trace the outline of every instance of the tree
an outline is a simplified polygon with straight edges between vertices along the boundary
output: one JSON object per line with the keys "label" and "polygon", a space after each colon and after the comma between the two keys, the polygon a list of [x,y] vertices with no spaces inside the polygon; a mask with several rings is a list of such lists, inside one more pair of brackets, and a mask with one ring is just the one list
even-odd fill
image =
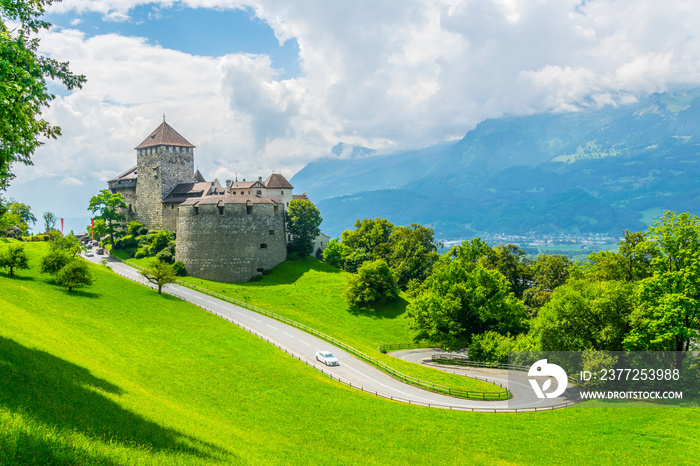
{"label": "tree", "polygon": [[319,210],[309,201],[304,199],[290,200],[286,215],[287,233],[291,235],[290,251],[297,252],[304,256],[313,254],[313,242],[320,233],[320,227],[322,220]]}
{"label": "tree", "polygon": [[41,260],[40,272],[55,275],[72,260],[75,260],[75,256],[60,248],[51,248]]}
{"label": "tree", "polygon": [[54,275],[54,280],[60,285],[67,286],[69,293],[74,287],[78,287],[82,285],[92,285],[93,281],[93,277],[86,262],[82,260],[70,260]]}
{"label": "tree", "polygon": [[413,279],[422,281],[427,278],[433,265],[439,258],[437,248],[442,245],[434,241],[434,229],[411,223],[408,227],[402,226],[396,227],[389,238],[389,248],[390,252],[388,262],[395,273],[399,287],[405,290],[408,283]]}
{"label": "tree", "polygon": [[8,213],[13,223],[21,228],[23,236],[28,234],[29,223],[33,225],[36,221],[36,217],[32,214],[30,205],[17,202],[13,202],[9,204]]}
{"label": "tree", "polygon": [[378,218],[370,219],[357,220],[355,224],[355,230],[345,230],[341,235],[341,242],[351,250],[351,255],[345,258],[346,268],[347,271],[354,272],[364,261],[380,259],[389,260],[390,253],[389,238],[396,227],[386,219]]}
{"label": "tree", "polygon": [[[54,139],[61,134],[59,127],[50,125],[47,121],[39,117],[43,107],[47,107],[56,96],[49,92],[46,80],[50,79],[54,82],[60,82],[68,89],[80,88],[85,81],[85,76],[72,74],[69,70],[68,63],[62,63],[38,54],[39,39],[34,36],[42,29],[48,29],[51,25],[47,22],[39,19],[52,0],[33,0],[31,1],[1,1],[0,6],[0,110],[0,173],[0,189],[4,189],[14,176],[11,172],[11,165],[15,162],[30,165],[32,156],[36,148],[43,144],[41,138]],[[9,20],[13,22],[12,29],[4,23]]]}
{"label": "tree", "polygon": [[625,341],[626,348],[630,350],[661,351],[678,351],[679,359],[675,362],[678,368],[682,360],[682,353],[690,350],[700,331],[700,218],[684,213],[667,212],[647,231],[644,241],[636,247],[650,257],[651,276],[638,281],[635,290],[637,306],[631,317],[631,330]]}
{"label": "tree", "polygon": [[516,245],[510,244],[506,245],[499,245],[494,248],[487,251],[486,255],[480,259],[480,263],[486,267],[500,271],[507,278],[511,285],[511,289],[517,298],[522,298],[525,291],[529,288],[532,275],[530,268],[530,260],[527,259],[527,255],[525,250]]}
{"label": "tree", "polygon": [[408,306],[407,315],[412,320],[411,328],[416,331],[416,339],[440,342],[445,349],[458,349],[470,344],[473,335],[480,334],[491,330],[504,335],[522,333],[526,328],[526,315],[524,305],[512,293],[507,279],[498,271],[485,268],[477,263],[483,243],[479,240],[453,247],[450,252],[443,255],[433,268],[432,272],[415,298]]}
{"label": "tree", "polygon": [[15,245],[11,246],[0,254],[0,268],[8,268],[10,276],[14,276],[14,269],[23,270],[29,270],[28,258],[24,249],[24,245]]}
{"label": "tree", "polygon": [[377,260],[365,262],[358,270],[356,274],[348,276],[344,297],[351,305],[359,307],[367,307],[373,304],[391,301],[398,297],[398,288],[396,278],[393,272],[382,258]]}
{"label": "tree", "polygon": [[616,280],[630,283],[638,281],[651,275],[650,263],[651,259],[648,253],[642,250],[641,246],[644,241],[644,234],[624,231],[624,240],[620,242],[618,252],[606,251],[595,252],[588,256],[590,264],[585,266],[584,271],[587,276],[595,280]]}
{"label": "tree", "polygon": [[573,266],[573,262],[567,257],[563,255],[559,255],[539,254],[535,261],[531,263],[532,280],[535,285],[525,290],[523,294],[523,300],[528,307],[532,315],[536,315],[540,307],[546,303],[550,298],[551,293],[558,287],[564,284],[569,277],[570,268]]}
{"label": "tree", "polygon": [[103,189],[95,196],[91,198],[88,209],[94,214],[100,212],[94,219],[105,221],[104,233],[109,236],[111,245],[114,246],[115,237],[119,237],[123,236],[123,227],[121,222],[126,218],[119,213],[119,209],[128,208],[121,193],[111,193],[108,189]]}
{"label": "tree", "polygon": [[44,221],[44,231],[47,233],[55,228],[58,218],[51,212],[45,212],[42,217]]}
{"label": "tree", "polygon": [[592,281],[588,279],[577,279],[573,278],[553,291],[548,302],[540,309],[536,318],[532,320],[530,333],[539,350],[548,351],[623,351],[623,339],[630,329],[630,316],[634,308],[633,285],[622,281]]}
{"label": "tree", "polygon": [[159,295],[160,294],[164,285],[171,283],[175,283],[177,276],[173,265],[164,262],[156,259],[154,259],[149,262],[149,267],[139,271],[139,274],[145,278],[149,282],[157,286]]}

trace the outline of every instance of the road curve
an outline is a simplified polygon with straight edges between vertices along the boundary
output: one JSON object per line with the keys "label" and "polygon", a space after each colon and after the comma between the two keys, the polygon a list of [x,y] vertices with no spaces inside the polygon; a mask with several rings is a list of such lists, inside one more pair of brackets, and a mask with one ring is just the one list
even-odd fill
{"label": "road curve", "polygon": [[[465,369],[449,369],[450,372],[466,376],[473,376],[507,385],[514,396],[510,401],[482,401],[457,398],[432,392],[401,382],[349,353],[301,330],[257,313],[177,284],[169,284],[164,287],[163,291],[193,304],[238,325],[275,345],[298,359],[338,380],[351,386],[373,394],[401,402],[445,409],[494,412],[501,411],[526,411],[552,409],[569,401],[563,398],[545,399],[533,404],[530,398],[520,398],[519,393],[525,387],[530,388],[526,379],[520,380],[471,368]],[[99,263],[106,259],[106,265],[118,274],[147,286],[153,287],[139,275],[138,270],[110,257],[101,256],[83,257],[89,261]],[[341,365],[333,367],[327,367],[315,360],[315,353],[320,350],[330,350],[338,359]],[[417,351],[400,352],[399,356],[406,360],[427,357],[425,350]]]}

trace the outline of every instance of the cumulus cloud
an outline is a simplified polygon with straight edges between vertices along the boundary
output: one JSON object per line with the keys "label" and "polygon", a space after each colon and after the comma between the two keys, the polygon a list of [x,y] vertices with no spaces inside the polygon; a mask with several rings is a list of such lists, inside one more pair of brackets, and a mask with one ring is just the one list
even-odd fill
{"label": "cumulus cloud", "polygon": [[218,57],[197,56],[161,47],[146,39],[109,34],[89,37],[74,29],[53,30],[43,35],[42,50],[53,58],[70,61],[72,69],[89,77],[83,90],[57,99],[45,115],[64,129],[64,136],[40,149],[34,158],[35,167],[15,167],[21,179],[44,176],[82,179],[119,173],[135,163],[134,147],[167,115],[168,121],[195,145],[198,166],[208,177],[254,177],[275,170],[289,176],[313,159],[327,155],[338,142],[381,149],[416,148],[460,136],[483,119],[502,115],[574,110],[588,106],[618,105],[632,101],[642,94],[700,82],[700,40],[694,30],[700,19],[700,10],[687,0],[598,0],[590,3],[577,0],[358,0],[351,2],[268,0],[66,0],[51,7],[56,12],[97,12],[107,19],[128,19],[135,6],[153,3],[162,9],[181,6],[220,9],[247,9],[271,26],[280,43],[294,38],[299,46],[300,76],[283,79],[268,55],[239,53]]}

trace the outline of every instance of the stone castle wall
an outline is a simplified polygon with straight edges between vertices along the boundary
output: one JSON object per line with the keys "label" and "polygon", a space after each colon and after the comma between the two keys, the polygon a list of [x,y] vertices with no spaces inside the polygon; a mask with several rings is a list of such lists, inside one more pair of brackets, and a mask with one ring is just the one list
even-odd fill
{"label": "stone castle wall", "polygon": [[137,157],[138,171],[138,180],[136,188],[136,205],[137,217],[140,222],[152,229],[164,230],[163,211],[163,200],[167,195],[178,183],[193,182],[194,164],[193,150],[191,154],[182,154],[166,153],[162,145],[148,150]]}
{"label": "stone castle wall", "polygon": [[284,209],[269,203],[261,203],[250,206],[239,204],[224,204],[223,211],[215,204],[207,204],[196,207],[191,204],[184,204],[179,207],[176,250],[176,260],[182,260],[186,267],[189,275],[211,280],[227,282],[240,282],[245,281],[267,269],[271,269],[286,259],[286,251]]}

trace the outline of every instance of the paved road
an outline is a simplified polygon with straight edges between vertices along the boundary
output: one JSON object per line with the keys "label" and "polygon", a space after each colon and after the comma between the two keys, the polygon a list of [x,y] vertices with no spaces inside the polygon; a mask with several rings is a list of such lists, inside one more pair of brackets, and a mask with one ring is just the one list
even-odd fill
{"label": "paved road", "polygon": [[[224,317],[245,329],[262,336],[301,360],[343,382],[372,393],[401,401],[447,409],[489,410],[545,408],[568,401],[562,398],[543,400],[537,403],[520,403],[518,394],[527,380],[510,381],[502,374],[487,373],[477,370],[450,370],[460,375],[475,376],[507,384],[515,397],[509,401],[480,401],[455,398],[428,391],[403,383],[348,353],[312,335],[278,321],[180,285],[172,284],[164,286],[163,291],[192,303],[208,311]],[[136,269],[108,257],[107,265],[117,273],[129,279],[153,287],[142,278]],[[315,361],[315,353],[320,350],[330,350],[339,360],[340,366],[328,367]],[[408,352],[401,354],[402,359],[426,357],[427,352]],[[106,257],[98,255],[85,259],[98,263]]]}

